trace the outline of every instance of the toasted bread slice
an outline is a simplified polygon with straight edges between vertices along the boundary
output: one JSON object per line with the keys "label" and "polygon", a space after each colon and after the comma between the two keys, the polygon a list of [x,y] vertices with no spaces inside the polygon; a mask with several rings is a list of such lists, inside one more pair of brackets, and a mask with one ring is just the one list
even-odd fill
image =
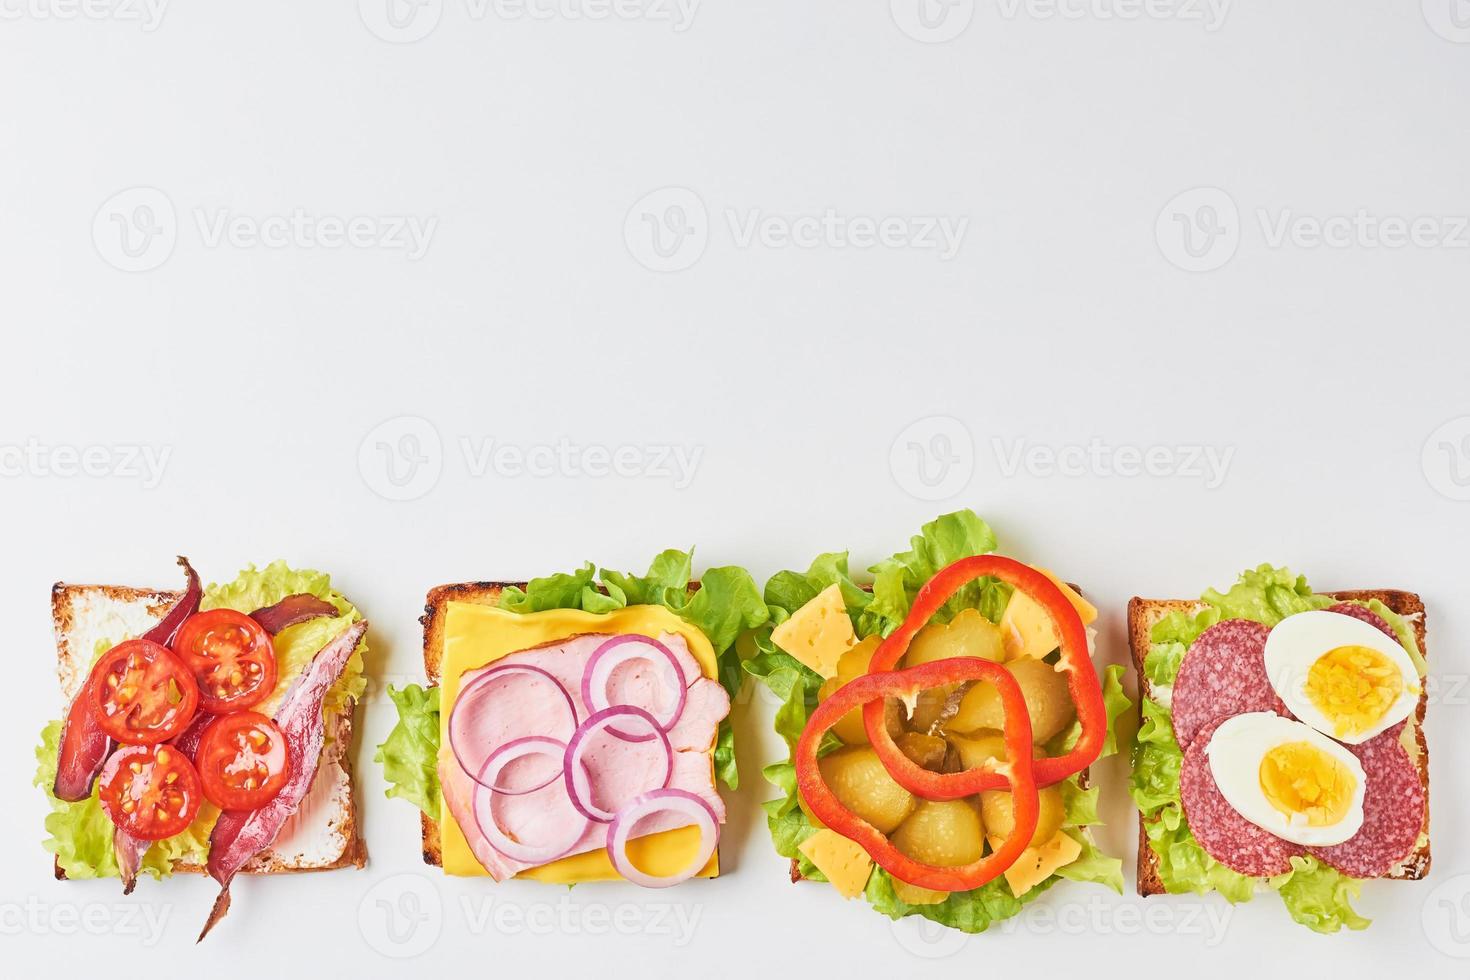
{"label": "toasted bread slice", "polygon": [[[440,585],[430,590],[426,597],[425,611],[420,620],[424,634],[423,656],[425,672],[430,685],[435,687],[440,681],[444,644],[445,614],[449,601],[483,605],[495,605],[505,589],[513,587],[525,589],[527,582],[476,582]],[[425,864],[442,867],[442,847],[438,823],[420,812],[422,854]],[[690,594],[699,589],[699,581],[691,581],[688,586]]]}
{"label": "toasted bread slice", "polygon": [[[243,869],[246,873],[275,874],[364,866],[367,854],[360,830],[353,790],[350,750],[353,728],[352,709],[327,719],[328,742],[312,789],[272,846],[257,854]],[[52,592],[53,626],[57,642],[58,670],[65,705],[70,703],[85,681],[99,644],[112,644],[145,633],[163,617],[183,593],[113,586],[70,585],[57,583]],[[204,873],[201,866],[181,862],[174,867],[175,872]],[[66,877],[58,865],[56,878]]]}
{"label": "toasted bread slice", "polygon": [[[1152,693],[1142,664],[1150,646],[1150,631],[1159,620],[1176,611],[1193,614],[1204,608],[1205,603],[1197,600],[1151,600],[1133,597],[1128,604],[1128,633],[1131,654],[1139,686],[1141,718],[1141,700]],[[1423,725],[1428,698],[1427,689],[1421,695],[1416,711],[1411,719],[1413,744],[1417,747],[1416,759],[1426,798],[1424,825],[1418,846],[1384,877],[1393,880],[1419,880],[1427,875],[1430,863],[1428,790],[1429,786],[1428,753]],[[1395,590],[1349,590],[1323,593],[1336,599],[1366,601],[1376,598],[1398,615],[1407,617],[1413,625],[1421,652],[1427,657],[1425,608],[1419,596],[1413,593]],[[1148,843],[1143,818],[1140,813],[1137,870],[1137,890],[1140,895],[1147,896],[1166,893],[1159,876],[1157,858]]]}
{"label": "toasted bread slice", "polygon": [[[437,686],[440,680],[444,641],[444,623],[447,604],[452,601],[483,605],[495,605],[504,589],[518,583],[490,582],[440,585],[430,590],[426,597],[425,611],[420,620],[424,633],[423,658],[426,676],[431,686]],[[423,859],[427,865],[442,866],[442,850],[438,824],[426,814],[420,814]]]}

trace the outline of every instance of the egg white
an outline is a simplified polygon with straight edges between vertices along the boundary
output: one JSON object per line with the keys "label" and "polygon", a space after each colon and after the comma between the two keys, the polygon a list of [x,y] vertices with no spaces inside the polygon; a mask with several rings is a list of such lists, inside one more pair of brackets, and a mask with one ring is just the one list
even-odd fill
{"label": "egg white", "polygon": [[[1280,698],[1297,718],[1329,737],[1351,744],[1360,744],[1408,717],[1417,705],[1420,682],[1416,669],[1404,648],[1372,625],[1346,615],[1320,610],[1298,613],[1282,620],[1270,631],[1265,646],[1264,660],[1268,678]],[[1339,737],[1331,720],[1312,703],[1304,690],[1309,670],[1315,661],[1332,649],[1349,645],[1366,647],[1379,652],[1399,669],[1403,685],[1402,693],[1375,725],[1360,733]]]}
{"label": "egg white", "polygon": [[[1212,775],[1226,801],[1247,820],[1280,838],[1306,846],[1328,846],[1346,841],[1358,832],[1363,822],[1363,804],[1366,776],[1359,760],[1343,746],[1310,727],[1270,712],[1254,712],[1232,717],[1217,728],[1205,750]],[[1319,748],[1345,766],[1356,779],[1354,794],[1346,814],[1336,824],[1310,827],[1302,817],[1289,818],[1271,805],[1260,785],[1259,767],[1267,753],[1280,744],[1304,741]]]}

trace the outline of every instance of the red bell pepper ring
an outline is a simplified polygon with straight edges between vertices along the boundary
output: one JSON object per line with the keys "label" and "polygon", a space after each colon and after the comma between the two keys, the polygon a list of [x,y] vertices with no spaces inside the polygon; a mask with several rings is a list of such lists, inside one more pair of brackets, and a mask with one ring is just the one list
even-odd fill
{"label": "red bell pepper ring", "polygon": [[[903,670],[869,673],[851,681],[822,702],[812,714],[793,754],[799,793],[812,813],[827,827],[860,845],[878,865],[909,885],[948,892],[967,891],[983,886],[1009,869],[1030,844],[1038,822],[1039,798],[1033,774],[1031,723],[1022,692],[1011,674],[998,664],[974,658],[956,658],[928,663]],[[939,867],[915,860],[898,850],[885,834],[844,806],[826,785],[818,764],[818,753],[826,732],[852,709],[867,705],[881,706],[887,697],[970,680],[985,680],[996,685],[1004,707],[1006,760],[991,772],[1013,795],[1014,828],[1002,845],[987,856],[963,866]]]}
{"label": "red bell pepper ring", "polygon": [[[1060,641],[1060,668],[1068,672],[1068,682],[1082,730],[1073,748],[1063,755],[1035,760],[1033,770],[1037,787],[1047,787],[1080,772],[1099,758],[1107,733],[1107,716],[1098,679],[1089,654],[1085,628],[1075,608],[1058,587],[1042,573],[1014,559],[997,555],[982,555],[961,559],[942,569],[920,589],[903,624],[880,644],[871,661],[870,672],[891,671],[902,659],[915,635],[958,590],[979,577],[994,577],[1034,599],[1046,612]],[[882,701],[871,701],[863,706],[863,719],[870,743],[894,780],[910,791],[931,800],[957,799],[983,791],[1007,788],[1005,777],[982,766],[957,773],[936,773],[920,767],[904,754],[887,731]]]}

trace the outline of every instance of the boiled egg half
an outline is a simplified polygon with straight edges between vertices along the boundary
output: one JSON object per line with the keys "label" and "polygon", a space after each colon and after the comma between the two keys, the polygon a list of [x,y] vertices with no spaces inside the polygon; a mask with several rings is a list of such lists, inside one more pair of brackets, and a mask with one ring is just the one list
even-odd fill
{"label": "boiled egg half", "polygon": [[1349,750],[1309,726],[1266,711],[1234,716],[1218,726],[1205,749],[1211,772],[1225,800],[1247,820],[1278,837],[1305,846],[1331,846],[1352,838],[1362,826],[1365,774],[1359,761]]}
{"label": "boiled egg half", "polygon": [[1264,655],[1268,679],[1284,703],[1297,718],[1330,737],[1351,744],[1361,743],[1408,717],[1415,707],[1421,690],[1416,670],[1405,649],[1374,626],[1346,615],[1325,611],[1307,611],[1284,618],[1268,635]]}

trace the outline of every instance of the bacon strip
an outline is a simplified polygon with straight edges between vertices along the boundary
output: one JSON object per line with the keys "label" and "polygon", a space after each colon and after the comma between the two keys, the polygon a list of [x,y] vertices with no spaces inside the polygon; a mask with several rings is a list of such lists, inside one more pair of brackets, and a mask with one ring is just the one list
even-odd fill
{"label": "bacon strip", "polygon": [[199,937],[200,942],[230,909],[229,889],[234,876],[256,854],[273,842],[288,819],[295,813],[314,781],[325,739],[323,709],[325,695],[341,674],[368,627],[364,620],[353,625],[319,651],[287,693],[273,719],[286,736],[290,776],[278,796],[265,806],[252,811],[223,811],[211,834],[207,871],[223,888]]}
{"label": "bacon strip", "polygon": [[273,636],[293,625],[323,616],[336,616],[340,614],[334,605],[309,593],[297,593],[286,597],[274,605],[260,609],[249,615]]}
{"label": "bacon strip", "polygon": [[[87,799],[91,794],[94,783],[112,749],[111,740],[97,725],[85,696],[88,689],[85,684],[69,707],[59,744],[57,774],[52,793],[59,800],[75,802]],[[179,556],[178,563],[186,570],[187,586],[183,596],[158,623],[143,638],[165,645],[171,643],[181,623],[198,609],[203,594],[199,578],[185,557]]]}
{"label": "bacon strip", "polygon": [[134,891],[143,857],[153,842],[134,837],[120,827],[115,827],[113,841],[115,857],[119,866],[120,875],[124,883],[124,895],[129,895]]}

